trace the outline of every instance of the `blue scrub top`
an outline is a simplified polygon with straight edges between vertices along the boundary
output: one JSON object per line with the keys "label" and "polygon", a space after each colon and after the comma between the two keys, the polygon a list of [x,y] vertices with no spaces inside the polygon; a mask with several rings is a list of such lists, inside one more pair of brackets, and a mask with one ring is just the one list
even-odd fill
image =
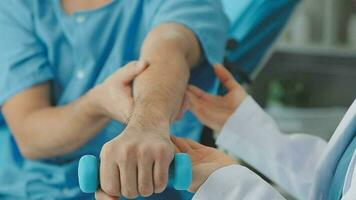
{"label": "blue scrub top", "polygon": [[[238,43],[234,46],[237,48],[229,50],[226,54],[227,59],[234,64],[235,68],[239,68],[244,74],[250,77],[255,72],[259,70],[257,68],[266,54],[277,38],[288,21],[296,6],[301,0],[221,0],[225,11],[231,23],[231,26],[229,32],[229,38],[232,38]],[[240,80],[239,74],[236,73],[235,76]],[[231,72],[236,72],[234,68]]]}
{"label": "blue scrub top", "polygon": [[[228,21],[224,15],[220,1],[214,0],[116,0],[102,7],[97,9],[78,12],[70,16],[63,12],[60,0],[0,0],[0,106],[7,100],[18,93],[40,83],[51,80],[54,103],[58,106],[67,104],[79,98],[89,90],[106,79],[111,74],[128,62],[139,58],[139,51],[145,37],[152,28],[162,23],[179,23],[191,29],[196,35],[200,42],[205,60],[191,72],[191,78],[190,82],[210,92],[216,92],[217,86],[210,63],[217,63],[222,61],[228,26]],[[125,126],[117,122],[112,122],[94,138],[81,148],[69,154],[39,161],[32,161],[24,159],[19,152],[15,140],[0,114],[0,199],[81,199],[89,197],[81,193],[78,187],[77,176],[77,169],[78,159],[85,154],[98,155],[103,144],[119,134]],[[197,140],[200,136],[201,126],[191,113],[187,113],[181,121],[172,124],[172,133],[178,136],[191,138]]]}

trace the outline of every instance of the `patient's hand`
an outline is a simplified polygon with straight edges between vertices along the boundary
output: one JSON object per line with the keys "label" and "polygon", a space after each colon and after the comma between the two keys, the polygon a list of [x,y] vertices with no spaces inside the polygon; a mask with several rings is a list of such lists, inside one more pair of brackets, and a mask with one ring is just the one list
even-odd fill
{"label": "patient's hand", "polygon": [[195,193],[211,174],[218,169],[229,165],[236,164],[236,161],[217,149],[205,146],[191,140],[171,136],[171,140],[175,145],[177,151],[189,154],[192,160],[193,179],[192,184],[188,191]]}
{"label": "patient's hand", "polygon": [[113,196],[117,197],[121,196],[131,199],[135,198],[139,195],[144,196],[150,196],[154,193],[161,193],[166,187],[168,180],[168,172],[169,166],[174,156],[174,146],[169,137],[169,127],[164,128],[158,127],[154,128],[149,126],[143,128],[139,126],[133,127],[130,123],[121,134],[112,140],[106,143],[103,147],[100,154],[100,182],[102,191],[98,191],[98,195],[104,195],[101,193],[105,192],[107,196]]}
{"label": "patient's hand", "polygon": [[109,118],[115,120],[125,123],[133,109],[132,84],[133,80],[142,72],[147,68],[148,64],[142,61],[132,61],[123,67],[119,69],[109,77],[101,84],[92,89],[89,94],[91,96],[92,104],[98,114]]}
{"label": "patient's hand", "polygon": [[209,94],[194,86],[190,85],[187,91],[189,101],[189,105],[191,110],[203,124],[207,126],[217,132],[221,130],[223,126],[228,119],[230,117],[243,101],[246,98],[247,94],[244,90],[233,77],[230,72],[221,65],[215,65],[214,69],[217,76],[224,86],[227,88],[228,92],[225,96],[214,96]]}

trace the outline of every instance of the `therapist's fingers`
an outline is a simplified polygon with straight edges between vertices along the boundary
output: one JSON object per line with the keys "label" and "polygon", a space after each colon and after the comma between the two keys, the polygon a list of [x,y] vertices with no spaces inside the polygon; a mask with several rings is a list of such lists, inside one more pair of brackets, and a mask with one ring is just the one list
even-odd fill
{"label": "therapist's fingers", "polygon": [[188,98],[189,105],[190,109],[192,107],[197,107],[195,106],[206,104],[206,101],[203,100],[197,95],[193,92],[190,90],[189,89],[186,93],[186,94]]}
{"label": "therapist's fingers", "polygon": [[195,96],[195,95],[189,92],[188,93],[190,109],[198,118],[205,117],[207,116],[208,109],[207,106],[204,106],[205,102],[203,102],[196,97]]}
{"label": "therapist's fingers", "polygon": [[153,159],[145,157],[141,157],[139,160],[138,165],[138,190],[140,195],[146,197],[147,197],[152,195],[154,191],[153,174]]}
{"label": "therapist's fingers", "polygon": [[137,183],[137,163],[135,158],[131,158],[126,160],[121,160],[119,163],[120,174],[121,186],[121,194],[127,198],[132,199],[137,197],[138,196]]}
{"label": "therapist's fingers", "polygon": [[191,92],[189,91],[186,93],[189,99],[189,105],[190,109],[194,114],[199,115],[198,118],[201,115],[205,116],[207,109],[205,107],[207,106],[202,106],[206,103],[205,102],[201,100],[197,97]]}
{"label": "therapist's fingers", "polygon": [[217,97],[205,92],[199,88],[195,86],[191,85],[188,86],[188,91],[192,92],[198,99],[207,100],[212,100]]}
{"label": "therapist's fingers", "polygon": [[236,80],[235,80],[233,76],[225,67],[220,64],[216,64],[215,66],[214,64],[214,69],[215,73],[220,81],[229,91],[232,90],[233,90],[240,86],[239,85]]}
{"label": "therapist's fingers", "polygon": [[189,104],[187,95],[187,93],[184,97],[181,107],[177,115],[174,120],[180,120],[182,118],[189,108]]}
{"label": "therapist's fingers", "polygon": [[117,200],[120,198],[113,196],[111,196],[107,194],[103,191],[100,189],[95,193],[95,199],[98,200]]}
{"label": "therapist's fingers", "polygon": [[200,99],[201,98],[205,95],[205,92],[197,87],[193,85],[189,85],[188,87],[188,91],[192,92],[196,97]]}
{"label": "therapist's fingers", "polygon": [[171,135],[171,140],[174,145],[175,152],[178,153],[185,153],[179,148],[178,147],[174,142],[174,140]]}
{"label": "therapist's fingers", "polygon": [[192,148],[190,147],[189,143],[188,143],[184,140],[181,138],[173,136],[171,136],[171,140],[174,144],[176,147],[177,148],[179,149],[179,152],[185,153],[189,152]]}
{"label": "therapist's fingers", "polygon": [[[120,196],[120,176],[118,166],[114,162],[107,160],[108,156],[101,156],[100,173],[100,177],[101,189],[107,194],[111,196]],[[101,153],[105,155],[106,151],[104,147]]]}
{"label": "therapist's fingers", "polygon": [[215,109],[216,106],[219,105],[220,102],[214,101],[216,100],[208,101],[203,99],[199,99],[193,92],[189,91],[188,90],[187,94],[189,101],[189,105],[191,110],[196,114],[202,116],[208,116],[212,114],[214,114],[212,110]]}
{"label": "therapist's fingers", "polygon": [[172,138],[172,142],[176,145],[179,146],[177,147],[183,151],[181,152],[188,152],[188,151],[197,149],[205,147],[207,147],[203,145],[190,139],[182,138],[173,136]]}
{"label": "therapist's fingers", "polygon": [[184,140],[188,143],[191,148],[195,150],[196,149],[203,148],[207,147],[206,146],[194,141],[190,139],[186,139],[182,138]]}
{"label": "therapist's fingers", "polygon": [[197,87],[192,85],[191,84],[188,88],[188,92],[189,92],[196,97],[195,100],[198,104],[198,100],[199,100],[199,104],[204,106],[207,107],[216,106],[221,104],[223,100],[221,96],[215,96],[205,92]]}
{"label": "therapist's fingers", "polygon": [[132,61],[122,68],[120,70],[118,74],[119,77],[118,78],[123,81],[124,84],[126,84],[130,83],[141,73],[148,67],[148,63],[143,61]]}

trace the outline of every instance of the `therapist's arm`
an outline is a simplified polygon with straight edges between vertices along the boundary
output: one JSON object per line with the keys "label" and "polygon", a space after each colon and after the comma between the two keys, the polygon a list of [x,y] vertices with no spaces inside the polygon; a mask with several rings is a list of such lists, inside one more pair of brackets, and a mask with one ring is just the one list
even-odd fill
{"label": "therapist's arm", "polygon": [[217,130],[222,130],[218,134],[217,144],[231,153],[248,163],[288,192],[299,199],[305,199],[308,197],[321,155],[326,147],[326,142],[320,138],[306,134],[286,134],[281,131],[273,119],[266,113],[262,109],[250,96],[246,96],[246,94],[228,71],[220,66],[217,66],[216,73],[219,78],[228,89],[228,93],[224,96],[212,96],[195,87],[191,86],[188,95],[190,98],[190,104],[193,111],[203,123]]}
{"label": "therapist's arm", "polygon": [[42,159],[65,154],[74,151],[80,147],[93,137],[112,119],[124,122],[128,117],[129,112],[132,108],[131,83],[134,78],[146,68],[147,64],[143,63],[132,62],[120,69],[111,76],[103,83],[94,88],[77,100],[64,106],[52,106],[50,96],[50,83],[46,83],[35,86],[20,93],[9,99],[2,107],[2,111],[23,156],[29,159]]}
{"label": "therapist's arm", "polygon": [[237,164],[231,157],[216,149],[202,145],[194,141],[182,138],[172,137],[172,140],[175,145],[178,152],[188,153],[192,161],[192,173],[193,177],[192,181],[192,185],[189,189],[189,191],[195,193],[192,200],[212,200],[219,199],[234,200],[239,199],[243,200],[247,199],[262,200],[268,199],[279,200],[285,200],[274,188],[253,172],[245,167]]}
{"label": "therapist's arm", "polygon": [[153,29],[146,38],[142,46],[140,59],[147,61],[150,67],[137,77],[134,84],[134,108],[126,128],[118,137],[105,144],[101,152],[100,180],[101,184],[101,189],[110,196],[118,196],[122,195],[129,198],[133,198],[138,195],[145,196],[149,196],[154,193],[160,193],[165,189],[168,179],[168,169],[174,155],[174,147],[170,140],[170,124],[178,113],[181,107],[189,76],[189,71],[192,66],[196,65],[200,57],[200,46],[193,32],[189,29],[181,25],[175,24],[162,24]]}
{"label": "therapist's arm", "polygon": [[229,165],[231,166],[224,167],[217,170],[207,178],[206,182],[203,183],[199,189],[194,195],[192,199],[195,200],[214,200],[218,199],[231,200],[273,200],[286,200],[273,186],[269,184],[251,170],[243,166],[239,165]]}

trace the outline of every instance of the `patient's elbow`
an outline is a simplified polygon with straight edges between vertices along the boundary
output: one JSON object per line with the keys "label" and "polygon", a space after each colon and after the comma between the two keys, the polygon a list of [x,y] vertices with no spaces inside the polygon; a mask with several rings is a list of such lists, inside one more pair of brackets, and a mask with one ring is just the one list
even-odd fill
{"label": "patient's elbow", "polygon": [[43,155],[40,155],[36,149],[33,145],[27,142],[21,142],[17,141],[17,145],[20,152],[23,158],[30,160],[36,160],[43,159]]}

